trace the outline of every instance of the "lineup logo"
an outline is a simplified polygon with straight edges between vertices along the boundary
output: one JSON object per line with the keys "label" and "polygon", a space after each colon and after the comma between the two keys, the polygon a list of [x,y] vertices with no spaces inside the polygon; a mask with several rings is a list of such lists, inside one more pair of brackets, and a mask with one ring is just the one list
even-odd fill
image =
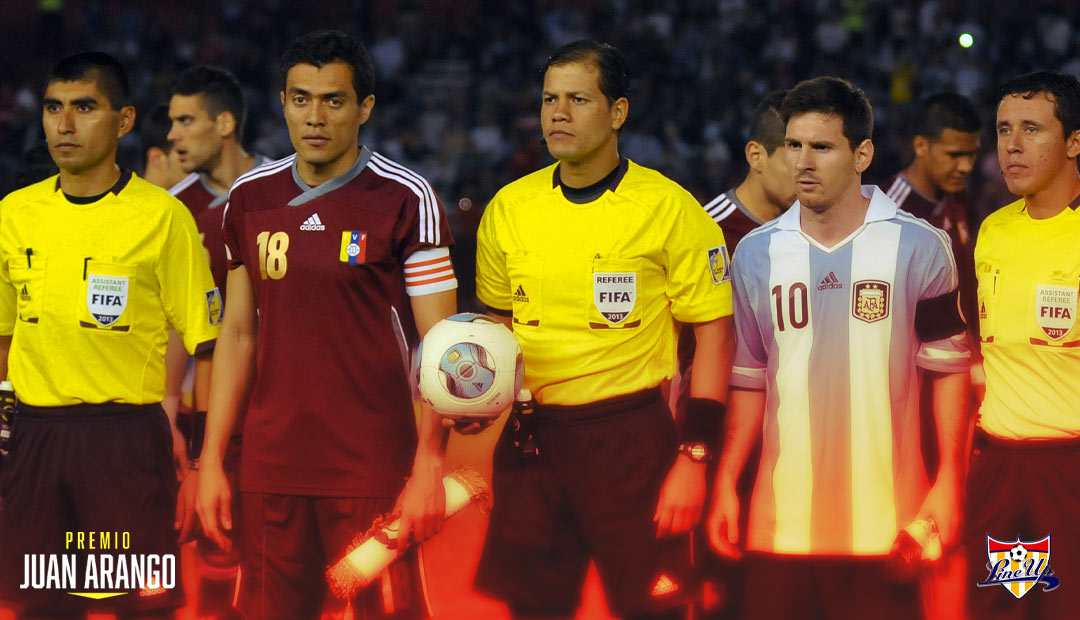
{"label": "lineup logo", "polygon": [[125,595],[134,592],[145,597],[163,595],[177,586],[177,558],[172,554],[123,553],[131,550],[131,532],[65,532],[65,554],[24,554],[23,581],[19,587],[23,590],[60,590],[74,596],[95,599],[101,599]]}
{"label": "lineup logo", "polygon": [[1015,541],[1000,541],[987,534],[987,556],[989,561],[987,567],[990,572],[985,581],[978,583],[978,587],[1003,586],[1018,600],[1039,584],[1043,584],[1043,592],[1058,588],[1059,582],[1050,566],[1050,534],[1038,541],[1021,541],[1018,535]]}

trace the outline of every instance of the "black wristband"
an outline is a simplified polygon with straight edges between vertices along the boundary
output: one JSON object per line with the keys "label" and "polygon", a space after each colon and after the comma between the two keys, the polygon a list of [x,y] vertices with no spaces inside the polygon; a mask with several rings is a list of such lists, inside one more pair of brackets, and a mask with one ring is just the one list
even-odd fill
{"label": "black wristband", "polygon": [[195,460],[199,459],[203,447],[207,415],[205,411],[195,411],[192,415],[192,426],[190,438],[188,444],[188,453],[189,459]]}
{"label": "black wristband", "polygon": [[714,445],[717,440],[718,429],[722,428],[723,421],[726,414],[726,406],[721,402],[707,398],[698,398],[690,397],[687,402],[684,419],[681,426],[680,443],[700,442],[710,446]]}

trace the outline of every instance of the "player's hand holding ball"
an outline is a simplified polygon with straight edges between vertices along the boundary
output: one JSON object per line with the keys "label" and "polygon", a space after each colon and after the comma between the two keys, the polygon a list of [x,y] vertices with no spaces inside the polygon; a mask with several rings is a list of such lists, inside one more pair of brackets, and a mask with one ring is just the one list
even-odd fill
{"label": "player's hand holding ball", "polygon": [[453,426],[465,434],[473,434],[491,425],[512,403],[523,381],[524,367],[522,352],[512,332],[500,323],[486,316],[470,313],[460,313],[442,320],[431,328],[422,341],[418,355],[418,384],[422,400],[444,418],[444,425]]}

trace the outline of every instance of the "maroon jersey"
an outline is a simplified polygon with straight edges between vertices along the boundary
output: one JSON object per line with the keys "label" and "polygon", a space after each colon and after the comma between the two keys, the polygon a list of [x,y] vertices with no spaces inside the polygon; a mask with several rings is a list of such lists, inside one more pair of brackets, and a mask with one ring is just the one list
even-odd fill
{"label": "maroon jersey", "polygon": [[736,197],[735,187],[716,197],[704,206],[705,210],[722,229],[729,252],[733,255],[739,242],[748,233],[764,223],[750,212]]}
{"label": "maroon jersey", "polygon": [[[246,268],[255,291],[258,308],[257,373],[245,424],[240,489],[253,492],[350,497],[393,497],[400,491],[411,468],[416,442],[415,418],[407,373],[408,344],[416,336],[407,289],[407,258],[452,244],[450,229],[440,200],[425,179],[365,148],[354,166],[343,175],[311,189],[296,173],[295,155],[254,170],[238,179],[231,190],[222,225],[230,268]],[[429,267],[421,269],[424,293],[455,288],[454,275],[431,275]]]}
{"label": "maroon jersey", "polygon": [[[228,196],[224,193],[217,193],[208,184],[200,173],[193,172],[168,190],[171,194],[186,205],[194,218],[208,254],[213,279],[220,292],[224,295],[226,286],[227,266],[224,242],[221,235],[222,217],[222,207],[226,202]],[[256,154],[253,169],[270,162],[269,158]]]}
{"label": "maroon jersey", "polygon": [[968,220],[972,207],[970,193],[966,191],[954,194],[946,194],[939,200],[932,199],[920,193],[911,183],[902,170],[879,186],[900,208],[946,232],[950,237],[958,272],[961,308],[966,319],[974,350],[978,351],[978,324],[976,310],[976,297],[977,283],[974,267],[974,240],[971,236]]}
{"label": "maroon jersey", "polygon": [[224,244],[221,239],[221,225],[222,209],[218,208],[226,203],[226,195],[216,193],[209,187],[198,173],[192,173],[168,190],[168,191],[186,205],[193,215],[207,252],[211,270],[215,284],[223,294],[225,290],[225,283],[227,272]]}

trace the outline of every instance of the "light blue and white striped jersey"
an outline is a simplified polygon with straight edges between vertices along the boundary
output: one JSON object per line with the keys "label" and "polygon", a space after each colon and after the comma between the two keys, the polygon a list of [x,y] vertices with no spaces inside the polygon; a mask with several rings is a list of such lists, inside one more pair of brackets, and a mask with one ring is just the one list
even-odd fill
{"label": "light blue and white striped jersey", "polygon": [[887,554],[898,530],[913,519],[929,487],[920,447],[918,400],[920,368],[945,372],[968,372],[968,350],[963,335],[934,342],[919,342],[914,325],[917,302],[952,292],[957,286],[956,268],[947,234],[904,212],[877,187],[864,186],[861,193],[871,200],[862,226],[831,249],[823,246],[801,231],[799,203],[778,218],[744,237],[733,264],[737,349],[731,385],[767,391],[762,457],[752,498],[747,548],[781,554],[876,555]]}

